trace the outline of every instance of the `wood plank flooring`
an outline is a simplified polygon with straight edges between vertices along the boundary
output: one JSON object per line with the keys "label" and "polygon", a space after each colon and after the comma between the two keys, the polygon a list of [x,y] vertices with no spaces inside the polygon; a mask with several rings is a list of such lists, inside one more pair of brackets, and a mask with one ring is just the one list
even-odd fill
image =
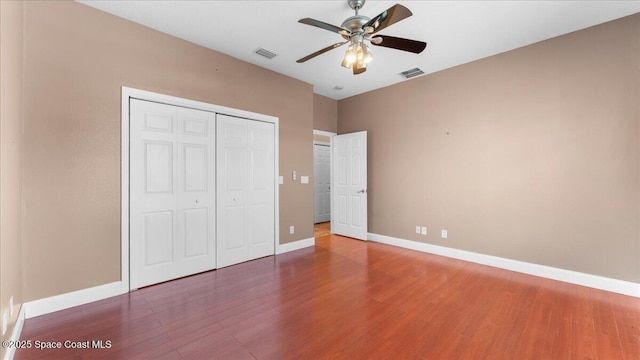
{"label": "wood plank flooring", "polygon": [[316,246],[273,257],[269,257],[149,287],[120,296],[27,320],[20,338],[33,341],[111,341],[110,349],[83,349],[17,350],[15,359],[574,359],[640,359],[640,299],[592,289],[370,242],[364,242],[329,234],[326,222],[317,227]]}

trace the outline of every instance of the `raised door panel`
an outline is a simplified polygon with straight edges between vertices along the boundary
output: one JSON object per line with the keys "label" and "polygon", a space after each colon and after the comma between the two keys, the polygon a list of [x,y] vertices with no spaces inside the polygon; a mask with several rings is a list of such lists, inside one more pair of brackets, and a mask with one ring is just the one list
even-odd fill
{"label": "raised door panel", "polygon": [[148,212],[144,214],[144,239],[145,245],[144,264],[144,268],[150,268],[158,265],[171,264],[174,260],[173,252],[174,238],[173,233],[174,215],[174,211],[160,211],[156,212]]}

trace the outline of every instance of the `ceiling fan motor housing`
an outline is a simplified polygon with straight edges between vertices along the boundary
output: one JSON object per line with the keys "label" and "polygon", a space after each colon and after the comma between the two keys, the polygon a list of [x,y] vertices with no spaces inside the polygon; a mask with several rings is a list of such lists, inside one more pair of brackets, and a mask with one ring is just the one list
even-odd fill
{"label": "ceiling fan motor housing", "polygon": [[360,31],[363,31],[362,26],[366,24],[370,19],[369,17],[362,15],[355,15],[346,19],[340,26],[347,29],[351,29],[352,33],[356,33]]}

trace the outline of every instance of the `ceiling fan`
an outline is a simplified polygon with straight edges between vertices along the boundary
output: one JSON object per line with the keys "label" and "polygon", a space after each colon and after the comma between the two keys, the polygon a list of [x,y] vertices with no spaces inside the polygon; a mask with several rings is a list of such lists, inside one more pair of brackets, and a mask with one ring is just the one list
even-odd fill
{"label": "ceiling fan", "polygon": [[360,74],[366,71],[367,64],[372,61],[372,54],[365,41],[373,45],[406,51],[418,54],[426,48],[426,42],[375,34],[381,30],[412,15],[409,9],[399,4],[393,6],[372,18],[359,14],[359,10],[364,6],[366,0],[347,0],[349,6],[355,11],[355,15],[348,18],[339,26],[332,25],[321,21],[310,18],[299,19],[299,22],[337,33],[343,37],[345,41],[333,44],[297,60],[297,63],[303,63],[319,55],[348,43],[349,45],[342,62],[342,67],[351,68],[354,75]]}

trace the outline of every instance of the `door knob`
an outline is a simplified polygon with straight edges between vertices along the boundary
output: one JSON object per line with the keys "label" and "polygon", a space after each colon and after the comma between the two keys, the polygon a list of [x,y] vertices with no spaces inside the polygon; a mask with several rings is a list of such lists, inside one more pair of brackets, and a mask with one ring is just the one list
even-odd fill
{"label": "door knob", "polygon": [[363,194],[367,192],[367,190],[366,189],[362,189],[357,192],[358,193],[363,193]]}

